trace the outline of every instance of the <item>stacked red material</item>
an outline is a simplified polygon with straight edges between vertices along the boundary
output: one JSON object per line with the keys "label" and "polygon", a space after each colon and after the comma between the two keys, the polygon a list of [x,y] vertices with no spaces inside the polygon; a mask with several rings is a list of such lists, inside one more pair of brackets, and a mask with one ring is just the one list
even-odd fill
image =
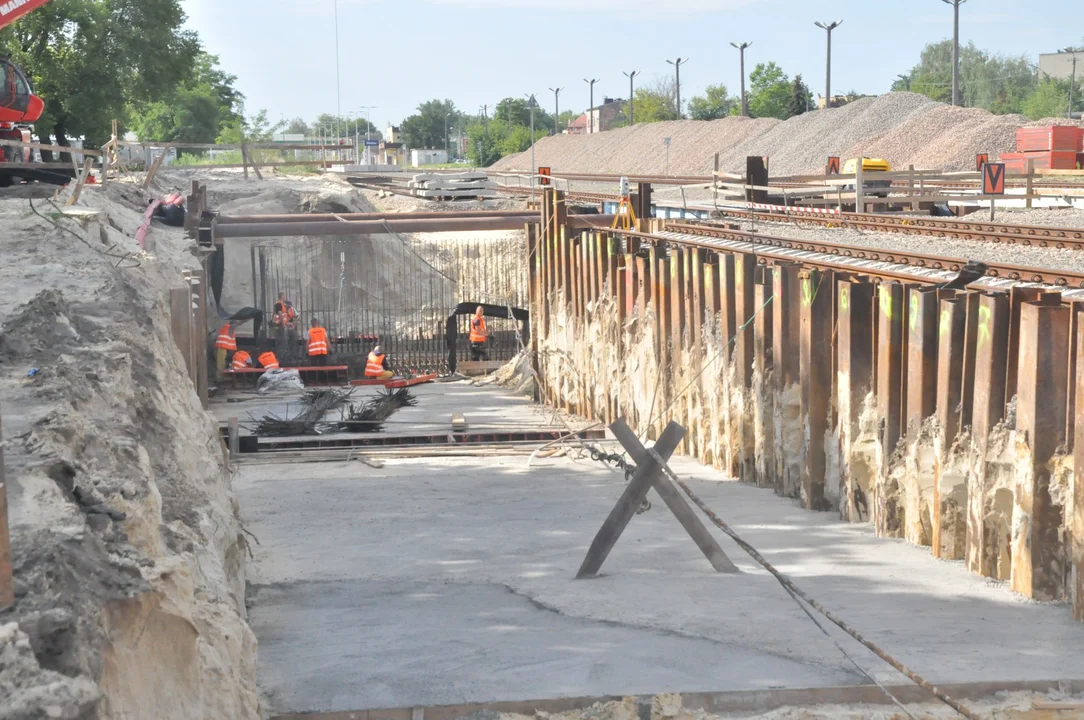
{"label": "stacked red material", "polygon": [[1006,166],[1008,173],[1023,174],[1027,173],[1027,160],[1033,160],[1033,166],[1035,170],[1067,170],[1076,169],[1078,154],[1074,152],[1038,152],[1016,153],[1002,153],[1000,159]]}
{"label": "stacked red material", "polygon": [[1027,172],[1028,159],[1033,161],[1034,170],[1070,170],[1079,168],[1079,161],[1084,158],[1084,128],[1073,126],[1045,126],[1018,129],[1016,135],[1017,153],[1003,153],[1000,159],[1006,166],[1008,173],[1023,174]]}

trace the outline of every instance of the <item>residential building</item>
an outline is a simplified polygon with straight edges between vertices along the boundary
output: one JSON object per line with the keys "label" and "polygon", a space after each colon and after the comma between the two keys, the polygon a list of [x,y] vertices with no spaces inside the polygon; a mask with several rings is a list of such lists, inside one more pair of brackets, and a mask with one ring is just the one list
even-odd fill
{"label": "residential building", "polygon": [[585,132],[590,133],[604,132],[612,129],[619,121],[624,119],[625,100],[609,98],[604,98],[603,103],[587,112],[588,120]]}
{"label": "residential building", "polygon": [[1084,73],[1084,50],[1073,52],[1062,52],[1043,54],[1039,55],[1039,65],[1040,77],[1046,76],[1056,79],[1069,80],[1073,74],[1075,57],[1076,63],[1076,76],[1079,80]]}
{"label": "residential building", "polygon": [[570,121],[565,134],[576,135],[588,133],[588,115],[585,113]]}

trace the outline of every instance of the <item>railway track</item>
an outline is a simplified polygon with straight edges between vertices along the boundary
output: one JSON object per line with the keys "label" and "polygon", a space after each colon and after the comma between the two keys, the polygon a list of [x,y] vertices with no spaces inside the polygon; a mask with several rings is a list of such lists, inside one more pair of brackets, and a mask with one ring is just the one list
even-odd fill
{"label": "railway track", "polygon": [[[840,270],[859,271],[894,279],[940,284],[952,278],[968,261],[962,258],[953,258],[906,251],[859,247],[844,243],[802,240],[701,224],[669,223],[663,232],[657,234],[633,233],[628,234],[654,240],[664,240],[711,248],[743,246],[744,251],[784,261],[795,260]],[[1018,283],[1030,283],[1072,290],[1084,289],[1084,273],[990,262],[986,278],[978,283],[997,290]],[[720,242],[730,243],[721,247]]]}
{"label": "railway track", "polygon": [[974,220],[958,220],[930,217],[908,217],[871,213],[846,213],[836,216],[829,216],[794,209],[786,213],[721,209],[724,216],[752,220],[796,220],[828,227],[839,227],[933,237],[958,239],[1059,249],[1084,249],[1084,228],[1076,228],[992,223]]}

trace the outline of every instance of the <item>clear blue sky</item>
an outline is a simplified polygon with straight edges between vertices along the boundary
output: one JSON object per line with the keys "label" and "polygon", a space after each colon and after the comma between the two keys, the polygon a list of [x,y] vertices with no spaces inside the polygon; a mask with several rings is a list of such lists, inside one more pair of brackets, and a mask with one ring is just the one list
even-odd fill
{"label": "clear blue sky", "polygon": [[[473,113],[504,98],[534,92],[547,109],[553,107],[552,87],[568,87],[561,94],[561,109],[585,109],[589,91],[582,78],[599,77],[595,97],[627,95],[628,84],[621,71],[641,70],[640,82],[673,71],[666,58],[690,57],[682,69],[682,100],[701,92],[706,85],[722,82],[736,95],[739,82],[738,57],[730,41],[751,41],[746,66],[773,59],[791,76],[801,72],[815,93],[824,93],[824,34],[813,21],[845,20],[833,35],[833,92],[885,93],[896,76],[911,68],[925,43],[951,37],[951,7],[940,0],[338,0],[342,113],[372,104],[371,119],[378,128],[403,119],[423,100],[449,97],[461,110]],[[184,0],[190,27],[198,31],[209,51],[220,56],[224,69],[236,75],[250,113],[265,107],[272,118],[300,116],[308,120],[336,109],[334,0]],[[970,0],[961,7],[961,40],[994,52],[1032,56],[1081,42],[1081,0]]]}

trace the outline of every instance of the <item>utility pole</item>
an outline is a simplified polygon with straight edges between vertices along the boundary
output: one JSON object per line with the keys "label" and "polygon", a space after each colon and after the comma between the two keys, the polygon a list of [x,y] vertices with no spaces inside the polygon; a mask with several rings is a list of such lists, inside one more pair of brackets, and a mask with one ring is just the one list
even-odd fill
{"label": "utility pole", "polygon": [[449,125],[448,121],[452,113],[447,113],[445,117],[445,138],[446,162],[450,162],[450,156],[451,158],[450,150],[449,129]]}
{"label": "utility pole", "polygon": [[1074,101],[1075,79],[1077,61],[1076,48],[1070,47],[1066,47],[1059,52],[1065,52],[1072,53],[1072,67],[1071,82],[1069,92],[1069,102],[1067,115],[1068,119],[1072,119]]}
{"label": "utility pole", "polygon": [[675,61],[667,60],[666,62],[674,66],[676,75],[676,106],[675,111],[676,119],[682,119],[680,87],[680,66],[684,63],[688,62],[688,58],[683,59],[679,57]]}
{"label": "utility pole", "polygon": [[555,122],[555,126],[554,135],[560,135],[559,122],[559,94],[564,88],[559,87],[557,88],[549,88],[551,92],[553,92],[555,96],[555,114],[554,118]]}
{"label": "utility pole", "polygon": [[960,45],[959,34],[959,15],[960,5],[968,0],[941,0],[944,2],[953,6],[954,12],[954,25],[953,48],[952,65],[953,63],[952,88],[952,105],[956,106],[960,105],[960,68],[959,49]]}
{"label": "utility pole", "polygon": [[622,71],[624,75],[629,78],[630,87],[629,94],[629,124],[630,126],[634,125],[634,77],[641,73],[638,71],[626,72]]}
{"label": "utility pole", "polygon": [[814,24],[827,32],[827,50],[826,73],[825,109],[831,108],[831,45],[832,31],[842,24],[842,20],[826,24],[818,21]]}
{"label": "utility pole", "polygon": [[337,0],[334,0],[335,38],[336,70],[336,95],[337,101],[336,124],[336,142],[341,136],[341,130],[340,126],[341,120],[341,93],[340,70],[339,41],[338,15],[337,8]]}
{"label": "utility pole", "polygon": [[731,46],[739,50],[740,56],[741,88],[741,113],[743,117],[748,117],[748,102],[746,92],[746,79],[744,59],[744,54],[746,49],[751,46],[751,42],[733,43],[732,41]]}
{"label": "utility pole", "polygon": [[593,134],[595,132],[594,127],[594,114],[593,91],[593,87],[596,82],[598,82],[598,79],[586,79],[585,77],[584,82],[588,83],[590,87],[589,105],[589,109],[588,113],[589,117],[589,134]]}
{"label": "utility pole", "polygon": [[[363,106],[358,109],[363,111],[364,109],[367,123],[366,136],[366,140],[370,140],[370,133],[371,123],[369,119],[370,117],[370,110],[375,108],[377,106]],[[365,154],[366,164],[371,164],[371,153],[367,144],[365,147]]]}
{"label": "utility pole", "polygon": [[531,179],[532,201],[535,199],[536,189],[535,184],[537,172],[537,168],[535,160],[535,108],[537,104],[534,93],[527,96],[529,100],[531,140],[531,164],[532,166]]}

